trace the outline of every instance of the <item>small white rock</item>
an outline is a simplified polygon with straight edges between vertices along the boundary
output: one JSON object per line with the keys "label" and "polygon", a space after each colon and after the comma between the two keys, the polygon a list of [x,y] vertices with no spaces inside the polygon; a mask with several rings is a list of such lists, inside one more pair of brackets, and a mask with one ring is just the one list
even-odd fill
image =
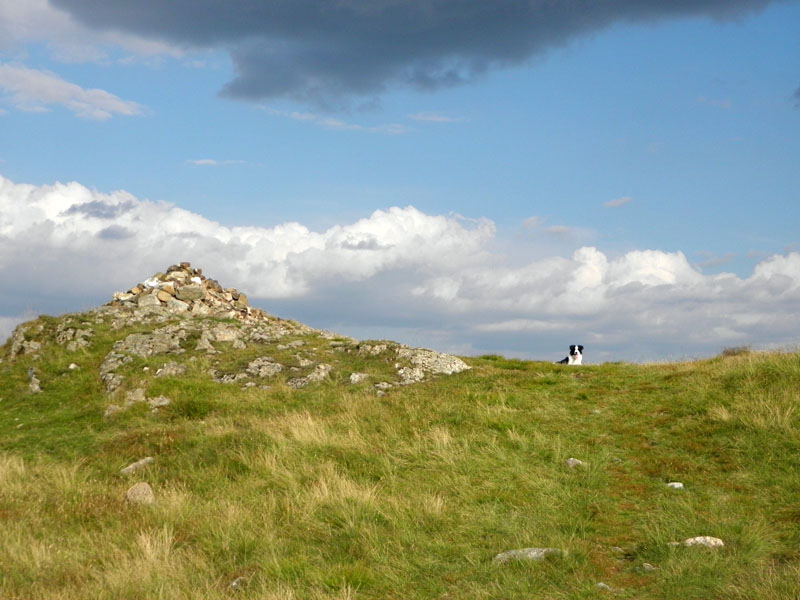
{"label": "small white rock", "polygon": [[697,537],[689,538],[683,541],[683,546],[702,546],[710,548],[724,547],[724,542],[718,538],[710,536],[699,536]]}
{"label": "small white rock", "polygon": [[670,482],[666,484],[668,485],[667,486],[673,489],[684,489],[684,484],[681,482]]}
{"label": "small white rock", "polygon": [[567,555],[566,551],[556,548],[523,548],[502,552],[496,555],[493,559],[495,563],[505,563],[514,560],[529,560],[536,561],[543,560],[549,556],[557,556],[561,557]]}
{"label": "small white rock", "polygon": [[595,588],[605,591],[613,591],[611,587],[603,582],[599,582],[595,584]]}
{"label": "small white rock", "polygon": [[231,584],[231,588],[235,590],[239,590],[243,588],[245,583],[246,583],[246,579],[245,578],[240,576],[233,580]]}
{"label": "small white rock", "polygon": [[364,381],[368,376],[366,373],[354,372],[350,374],[349,380],[351,384],[357,384]]}
{"label": "small white rock", "polygon": [[570,458],[566,459],[565,464],[570,468],[574,468],[580,466],[586,466],[587,463],[578,459],[574,458]]}

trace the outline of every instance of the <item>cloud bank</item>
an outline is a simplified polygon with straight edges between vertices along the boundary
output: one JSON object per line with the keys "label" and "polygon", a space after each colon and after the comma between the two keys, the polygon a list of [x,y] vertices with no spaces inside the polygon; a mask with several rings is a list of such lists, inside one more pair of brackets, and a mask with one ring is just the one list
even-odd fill
{"label": "cloud bank", "polygon": [[53,4],[90,29],[103,32],[120,32],[176,47],[221,48],[229,50],[238,74],[222,91],[228,96],[246,99],[285,98],[334,107],[352,96],[373,97],[396,85],[431,91],[470,82],[493,69],[519,64],[551,48],[619,22],[650,22],[670,18],[702,17],[733,19],[764,8],[771,0],[698,0],[693,2],[631,1],[523,2],[515,0],[419,0],[345,0],[334,2],[311,0],[240,0],[234,9],[223,0],[137,0],[51,0]]}
{"label": "cloud bank", "polygon": [[316,232],[296,222],[267,227],[227,227],[174,205],[138,199],[126,192],[99,193],[77,183],[38,186],[16,183],[0,176],[0,325],[6,334],[15,317],[26,311],[58,313],[92,307],[174,262],[188,260],[225,285],[238,287],[269,312],[361,337],[385,337],[441,349],[467,353],[488,352],[557,360],[570,342],[586,344],[590,360],[638,360],[695,356],[713,353],[728,345],[785,346],[796,344],[796,307],[800,301],[800,252],[762,259],[747,279],[731,274],[703,275],[681,253],[638,249],[612,258],[595,247],[579,247],[569,256],[548,256],[526,260],[492,251],[498,234],[492,221],[449,215],[429,215],[409,206],[379,210],[362,219]]}

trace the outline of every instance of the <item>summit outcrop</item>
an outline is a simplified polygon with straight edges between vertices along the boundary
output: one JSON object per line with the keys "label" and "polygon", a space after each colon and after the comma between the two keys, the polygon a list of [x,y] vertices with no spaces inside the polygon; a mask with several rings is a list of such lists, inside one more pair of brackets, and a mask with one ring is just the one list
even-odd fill
{"label": "summit outcrop", "polygon": [[[34,362],[40,354],[55,348],[67,353],[72,370],[90,365],[93,354],[102,357],[95,369],[99,384],[110,402],[104,410],[107,417],[143,402],[155,413],[169,407],[171,399],[155,381],[201,377],[215,383],[256,389],[267,393],[271,388],[299,389],[331,381],[372,390],[377,395],[384,395],[394,387],[416,384],[435,376],[452,375],[470,368],[461,358],[390,341],[363,341],[271,315],[249,304],[247,296],[235,288],[227,288],[187,262],[180,262],[123,291],[114,292],[109,302],[88,312],[57,317],[44,317],[18,326],[6,346],[6,355],[11,361],[30,358]],[[32,369],[30,392],[40,392],[57,383],[39,378]]]}

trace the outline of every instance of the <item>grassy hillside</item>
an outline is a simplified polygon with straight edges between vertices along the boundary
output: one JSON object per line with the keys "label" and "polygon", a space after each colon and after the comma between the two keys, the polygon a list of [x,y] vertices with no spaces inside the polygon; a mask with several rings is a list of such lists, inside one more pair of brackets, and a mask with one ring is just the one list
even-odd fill
{"label": "grassy hillside", "polygon": [[[125,364],[127,378],[141,377],[148,397],[165,396],[172,402],[154,412],[144,401],[105,417],[109,400],[97,369],[121,334],[148,330],[141,324],[120,331],[97,325],[89,345],[69,351],[56,343],[10,361],[10,342],[0,355],[0,599],[211,599],[235,597],[269,599],[443,598],[454,599],[600,598],[800,598],[800,355],[747,353],[692,363],[569,367],[490,356],[467,360],[473,370],[376,393],[373,380],[351,385],[348,372],[392,367],[359,354],[338,353],[337,366],[326,379],[296,390],[279,377],[266,389],[218,383],[207,374],[212,365],[251,359],[189,351],[176,357],[152,356]],[[493,562],[500,551],[546,546],[566,551],[541,561]],[[125,502],[126,490],[141,480],[152,485],[156,501],[144,506]],[[705,535],[723,539],[723,548],[671,546],[669,542]],[[182,376],[148,377],[169,359],[187,368]],[[139,471],[123,476],[121,468],[149,455],[154,461]],[[30,392],[29,367],[41,382],[41,393]],[[42,332],[55,331],[56,319],[41,318]],[[683,482],[684,489],[669,488],[668,482]],[[570,469],[567,458],[585,462]]]}

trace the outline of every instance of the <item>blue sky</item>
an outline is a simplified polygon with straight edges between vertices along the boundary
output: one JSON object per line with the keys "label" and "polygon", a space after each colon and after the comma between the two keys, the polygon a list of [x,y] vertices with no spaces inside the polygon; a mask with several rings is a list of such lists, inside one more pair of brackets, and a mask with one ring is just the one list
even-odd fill
{"label": "blue sky", "polygon": [[296,15],[270,11],[281,3],[261,2],[263,17],[240,18],[249,3],[205,2],[207,22],[191,13],[192,5],[139,3],[143,13],[125,12],[125,3],[72,0],[0,0],[0,203],[0,276],[6,283],[0,297],[0,336],[27,314],[85,309],[178,260],[191,260],[225,283],[249,292],[265,310],[360,337],[386,337],[445,350],[557,359],[575,342],[587,345],[587,360],[652,360],[710,355],[727,346],[791,347],[799,341],[792,328],[800,280],[800,2],[695,2],[688,8],[665,9],[661,3],[604,2],[602,12],[574,2],[570,12],[535,3],[517,15],[521,3],[429,2],[425,19],[392,3],[351,1],[341,23],[308,1],[296,2]]}

